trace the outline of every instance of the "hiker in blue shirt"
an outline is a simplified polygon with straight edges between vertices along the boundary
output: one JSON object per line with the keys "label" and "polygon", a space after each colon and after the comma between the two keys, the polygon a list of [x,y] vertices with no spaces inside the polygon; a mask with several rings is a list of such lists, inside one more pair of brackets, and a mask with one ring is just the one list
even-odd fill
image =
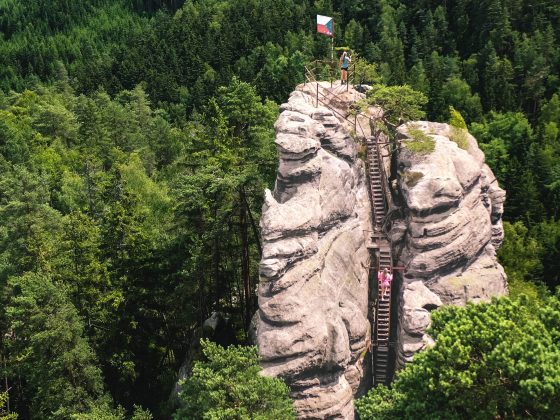
{"label": "hiker in blue shirt", "polygon": [[350,57],[346,51],[344,51],[340,58],[341,78],[341,84],[343,84],[347,83],[347,75],[348,67],[351,61]]}

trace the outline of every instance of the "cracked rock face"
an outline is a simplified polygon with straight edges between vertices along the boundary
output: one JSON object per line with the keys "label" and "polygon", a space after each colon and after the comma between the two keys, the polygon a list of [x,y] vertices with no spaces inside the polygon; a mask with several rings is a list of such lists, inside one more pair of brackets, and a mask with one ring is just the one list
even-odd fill
{"label": "cracked rock face", "polygon": [[[349,133],[333,112],[326,107],[315,107],[314,98],[303,89],[293,92],[288,102],[282,105],[276,128],[280,162],[274,192],[266,190],[261,225],[263,244],[263,257],[260,265],[259,308],[257,315],[257,342],[263,366],[263,374],[283,378],[289,386],[299,418],[320,419],[354,419],[353,396],[364,389],[367,378],[365,358],[370,337],[370,324],[368,320],[368,280],[369,254],[365,244],[371,226],[369,203],[363,162],[357,158],[357,148]],[[339,106],[345,107],[355,100],[356,92],[338,98]]]}
{"label": "cracked rock face", "polygon": [[[456,138],[458,132],[446,124],[423,122],[415,122],[399,127],[399,135],[403,139],[397,161],[399,194],[402,202],[401,216],[392,222],[393,255],[398,258],[399,264],[408,267],[401,284],[398,331],[397,362],[400,367],[412,359],[414,353],[431,344],[432,340],[425,332],[430,324],[430,311],[444,304],[465,305],[467,301],[482,302],[507,293],[507,285],[505,273],[496,258],[496,251],[503,239],[502,215],[505,191],[500,188],[491,170],[484,162],[484,156],[473,137],[467,134],[468,147],[465,151],[449,138]],[[435,150],[425,156],[411,152],[406,145],[409,140],[408,129],[411,125],[429,135],[435,142]]]}

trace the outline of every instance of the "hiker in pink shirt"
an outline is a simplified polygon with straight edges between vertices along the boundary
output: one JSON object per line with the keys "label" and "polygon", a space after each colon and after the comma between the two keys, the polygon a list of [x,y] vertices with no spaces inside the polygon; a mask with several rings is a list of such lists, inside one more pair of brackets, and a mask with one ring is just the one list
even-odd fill
{"label": "hiker in pink shirt", "polygon": [[393,274],[388,272],[387,268],[382,269],[384,270],[378,272],[378,281],[381,288],[381,299],[383,300],[385,297],[391,285],[392,280],[393,278]]}

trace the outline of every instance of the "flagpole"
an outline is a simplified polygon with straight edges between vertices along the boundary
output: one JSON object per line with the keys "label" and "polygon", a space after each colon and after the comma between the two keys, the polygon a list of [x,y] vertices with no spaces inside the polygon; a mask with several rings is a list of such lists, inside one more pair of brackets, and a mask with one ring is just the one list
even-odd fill
{"label": "flagpole", "polygon": [[[331,69],[332,67],[336,68],[334,60],[334,31],[333,34],[331,37]],[[330,80],[331,78],[331,89],[332,87],[333,72],[332,70],[328,73],[331,73]],[[335,72],[336,74],[336,71]]]}
{"label": "flagpole", "polygon": [[335,31],[334,20],[333,18],[332,28],[331,45],[331,61],[334,61],[334,43]]}

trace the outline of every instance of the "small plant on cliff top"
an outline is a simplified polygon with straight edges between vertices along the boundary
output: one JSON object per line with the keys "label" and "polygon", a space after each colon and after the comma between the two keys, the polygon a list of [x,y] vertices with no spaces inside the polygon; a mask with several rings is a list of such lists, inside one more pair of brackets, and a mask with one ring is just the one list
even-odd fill
{"label": "small plant on cliff top", "polygon": [[548,418],[560,418],[560,301],[560,295],[546,298],[541,306],[535,308],[527,306],[525,297],[515,300],[507,298],[495,299],[489,304],[469,304],[464,308],[449,306],[434,312],[430,333],[436,340],[435,346],[416,355],[413,362],[400,371],[390,389],[381,386],[370,391],[367,396],[357,401],[356,406],[361,419],[406,419],[429,418],[437,419]]}
{"label": "small plant on cliff top", "polygon": [[258,355],[256,347],[232,346],[225,349],[218,345],[203,339],[201,343],[203,352],[208,360],[196,362],[191,376],[184,381],[180,397],[184,404],[175,414],[175,420],[190,419],[295,419],[295,413],[289,396],[289,389],[281,380],[260,375],[261,368],[258,363]]}
{"label": "small plant on cliff top", "polygon": [[467,135],[468,133],[467,126],[462,116],[459,111],[455,110],[453,106],[450,106],[449,109],[450,115],[449,124],[451,127],[450,140],[454,141],[461,149],[468,150],[469,144]]}
{"label": "small plant on cliff top", "polygon": [[422,172],[411,171],[408,171],[401,173],[401,177],[405,183],[408,187],[413,187],[422,179],[424,175]]}
{"label": "small plant on cliff top", "polygon": [[403,143],[406,148],[411,151],[418,154],[423,155],[428,154],[434,151],[435,147],[435,143],[433,139],[422,131],[421,129],[410,126],[407,130],[410,140]]}

